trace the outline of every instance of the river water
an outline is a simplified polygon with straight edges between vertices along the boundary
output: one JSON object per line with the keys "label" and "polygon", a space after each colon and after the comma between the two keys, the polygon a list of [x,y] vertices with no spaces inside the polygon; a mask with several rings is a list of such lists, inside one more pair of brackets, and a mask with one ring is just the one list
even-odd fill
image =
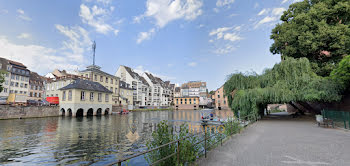
{"label": "river water", "polygon": [[[4,120],[0,120],[0,165],[102,165],[117,161],[118,159],[146,150],[145,144],[150,137],[157,123],[163,120],[168,120],[174,124],[189,123],[193,125],[199,125],[201,115],[199,111],[191,110],[189,111],[163,111],[141,112],[133,112],[126,115],[113,115],[97,117],[83,117],[79,118],[63,117],[56,117]],[[143,155],[130,161],[129,165],[147,165]],[[223,119],[233,115],[231,111],[225,110],[221,110],[215,112],[219,118]]]}

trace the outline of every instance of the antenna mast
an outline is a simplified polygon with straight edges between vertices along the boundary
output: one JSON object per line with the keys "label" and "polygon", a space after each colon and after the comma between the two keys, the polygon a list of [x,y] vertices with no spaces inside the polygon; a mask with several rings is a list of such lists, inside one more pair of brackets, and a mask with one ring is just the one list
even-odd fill
{"label": "antenna mast", "polygon": [[93,66],[95,66],[95,53],[96,47],[96,43],[94,40],[92,45],[93,55]]}

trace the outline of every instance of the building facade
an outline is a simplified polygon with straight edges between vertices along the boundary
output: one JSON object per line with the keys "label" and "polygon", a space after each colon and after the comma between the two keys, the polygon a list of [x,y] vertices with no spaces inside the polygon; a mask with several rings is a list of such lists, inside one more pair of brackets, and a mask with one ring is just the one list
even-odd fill
{"label": "building facade", "polygon": [[203,97],[207,97],[207,91],[206,82],[196,81],[190,81],[190,82],[182,84],[181,88],[181,92],[183,97],[191,96]]}
{"label": "building facade", "polygon": [[195,110],[199,109],[199,97],[176,97],[174,98],[175,104],[175,110]]}
{"label": "building facade", "polygon": [[79,71],[79,75],[82,77],[88,78],[91,81],[100,83],[102,85],[112,92],[113,92],[111,101],[112,100],[114,105],[118,105],[119,103],[119,86],[120,78],[116,76],[112,75],[102,71],[100,66],[94,65],[90,65],[92,66],[88,66],[85,70],[81,71]]}
{"label": "building facade", "polygon": [[115,75],[116,76],[120,78],[120,79],[128,84],[130,84],[132,89],[134,89],[133,94],[133,104],[134,106],[143,107],[148,105],[147,101],[149,101],[149,85],[145,79],[145,78],[141,76],[137,73],[135,72],[129,67],[121,65],[118,69]]}
{"label": "building facade", "polygon": [[43,100],[45,92],[45,78],[44,78],[36,73],[37,72],[30,72],[29,85],[28,101],[29,100],[37,100],[35,101]]}
{"label": "building facade", "polygon": [[214,95],[212,97],[213,101],[214,99],[215,104],[215,108],[219,110],[226,109],[230,109],[228,105],[228,101],[227,96],[225,96],[224,90],[222,85],[221,87],[216,90]]}
{"label": "building facade", "polygon": [[0,72],[3,74],[4,78],[4,82],[2,84],[3,89],[0,93],[0,97],[4,98],[4,100],[5,98],[6,100],[9,95],[10,85],[10,81],[11,77],[10,76],[10,72],[8,71],[8,67],[9,65],[8,60],[4,58],[0,58]]}
{"label": "building facade", "polygon": [[8,60],[9,65],[8,63],[7,69],[9,73],[10,80],[9,81],[10,86],[9,87],[9,94],[17,94],[28,95],[29,89],[29,82],[30,72],[27,68],[26,66],[21,63],[14,61]]}
{"label": "building facade", "polygon": [[59,89],[60,93],[59,92],[60,104],[60,115],[65,116],[83,116],[104,115],[111,114],[112,110],[112,103],[113,105],[112,96],[113,92],[109,90],[104,86],[99,83],[88,80],[80,79],[76,79],[70,84]]}
{"label": "building facade", "polygon": [[60,92],[59,89],[68,85],[74,81],[75,80],[79,78],[79,76],[75,75],[69,75],[65,76],[57,77],[53,79],[48,79],[46,83],[45,94],[44,98],[49,97],[58,97],[60,96]]}
{"label": "building facade", "polygon": [[120,105],[125,106],[133,105],[133,95],[134,89],[131,88],[130,84],[125,83],[127,82],[121,81],[120,82],[120,87],[119,85],[120,93],[120,97],[119,99]]}

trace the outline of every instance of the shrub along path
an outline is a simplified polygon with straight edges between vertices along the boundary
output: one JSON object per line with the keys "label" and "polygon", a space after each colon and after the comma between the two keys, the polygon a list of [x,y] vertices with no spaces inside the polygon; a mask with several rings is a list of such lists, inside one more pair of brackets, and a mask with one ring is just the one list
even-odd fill
{"label": "shrub along path", "polygon": [[197,165],[206,165],[210,166],[215,165],[256,166],[270,166],[274,165],[283,166],[321,166],[325,165],[350,166],[350,131],[335,129],[318,127],[315,121],[309,118],[293,118],[276,113],[270,117],[255,123],[246,128],[242,133],[235,136],[225,142],[223,146],[219,146],[208,153],[207,158],[203,157],[197,161]]}

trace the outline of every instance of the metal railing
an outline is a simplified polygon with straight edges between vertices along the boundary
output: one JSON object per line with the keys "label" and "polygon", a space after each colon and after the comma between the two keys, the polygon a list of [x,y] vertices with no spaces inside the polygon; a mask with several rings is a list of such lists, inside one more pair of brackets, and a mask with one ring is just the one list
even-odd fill
{"label": "metal railing", "polygon": [[338,127],[342,127],[346,129],[350,129],[350,112],[341,111],[331,110],[321,110],[323,118],[327,119],[331,119],[332,120],[334,125]]}
{"label": "metal railing", "polygon": [[[192,147],[204,142],[204,146],[202,151],[199,152],[200,155],[202,152],[206,159],[207,156],[207,151],[219,143],[222,147],[223,140],[230,135],[226,135],[222,133],[218,132],[214,133],[207,133],[207,129],[204,125],[204,133],[198,133],[192,134],[183,138],[164,144],[155,148],[150,149],[140,153],[136,154],[130,156],[109,164],[106,164],[109,166],[117,164],[119,166],[121,166],[123,162],[129,161],[129,160],[137,157],[160,149],[164,147],[169,146],[176,143],[177,147],[174,153],[172,153],[150,164],[151,165],[156,165],[163,161],[167,160],[175,155],[177,155],[177,161],[179,164],[181,163],[180,158],[180,153],[181,149],[180,147],[181,141],[185,140],[191,137],[203,135],[204,134],[204,139],[202,139],[191,145]],[[248,116],[242,117],[239,119],[235,119],[235,122],[239,122],[240,124],[244,124],[244,127],[249,124],[258,120],[257,116],[250,115]],[[215,142],[208,146],[207,142],[212,138],[215,136],[220,139],[215,141]],[[222,125],[225,125],[231,122],[225,122],[227,123],[222,123]],[[216,136],[222,135],[219,137]]]}

